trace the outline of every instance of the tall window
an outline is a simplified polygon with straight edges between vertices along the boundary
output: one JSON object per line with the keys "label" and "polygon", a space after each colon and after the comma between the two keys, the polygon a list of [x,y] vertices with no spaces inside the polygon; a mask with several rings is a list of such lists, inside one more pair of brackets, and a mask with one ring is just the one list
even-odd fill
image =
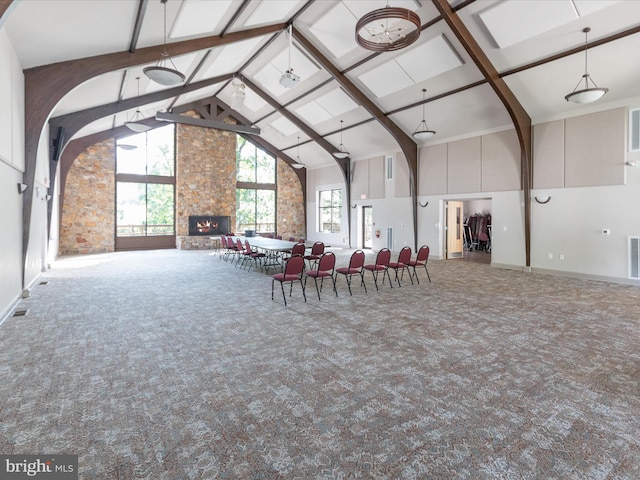
{"label": "tall window", "polygon": [[174,223],[175,173],[174,125],[170,124],[165,126],[118,140],[116,152],[116,228],[118,237],[175,235]]}
{"label": "tall window", "polygon": [[319,204],[319,231],[327,233],[337,233],[341,232],[342,214],[342,189],[332,189],[319,191],[318,206]]}
{"label": "tall window", "polygon": [[236,220],[236,230],[241,232],[245,230],[254,230],[258,232],[275,232],[276,216],[276,159],[247,141],[244,137],[237,135],[237,173],[236,196],[237,203]]}

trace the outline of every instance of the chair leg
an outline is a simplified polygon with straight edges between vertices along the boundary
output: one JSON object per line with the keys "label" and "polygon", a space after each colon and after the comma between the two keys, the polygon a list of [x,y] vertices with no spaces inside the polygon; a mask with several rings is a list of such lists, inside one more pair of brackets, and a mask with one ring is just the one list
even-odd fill
{"label": "chair leg", "polygon": [[352,296],[351,285],[351,275],[347,275],[349,276],[345,276],[347,280],[348,286],[349,291],[351,296]]}
{"label": "chair leg", "polygon": [[384,277],[385,273],[388,279],[391,290],[393,288],[393,284],[389,273],[388,268],[384,270],[383,277],[383,285],[384,283]]}
{"label": "chair leg", "polygon": [[305,288],[302,282],[302,278],[301,276],[299,280],[300,282],[304,299],[305,303],[307,302],[305,290]]}
{"label": "chair leg", "polygon": [[413,267],[412,266],[413,270],[412,276],[413,275],[415,277],[417,284],[420,284],[418,276],[416,271],[416,267],[414,265]]}
{"label": "chair leg", "polygon": [[361,270],[360,274],[361,278],[361,285],[364,289],[366,294],[367,293],[368,293],[365,281],[364,280],[364,271]]}
{"label": "chair leg", "polygon": [[[317,279],[318,278],[314,277],[315,286],[317,291],[318,299],[321,300],[320,295],[320,289],[319,291],[317,283]],[[305,286],[306,284],[306,279],[305,281]],[[321,285],[323,280],[322,278]]]}
{"label": "chair leg", "polygon": [[430,284],[431,282],[430,276],[426,265],[425,263],[424,267],[428,277]]}
{"label": "chair leg", "polygon": [[284,290],[283,283],[285,282],[280,282],[281,286],[281,288],[282,292],[285,305],[286,307],[287,305],[286,296]]}
{"label": "chair leg", "polygon": [[[377,282],[378,271],[372,271],[372,275],[374,279],[374,283],[376,288],[376,291],[379,291],[378,287]],[[384,276],[383,279],[384,281]]]}

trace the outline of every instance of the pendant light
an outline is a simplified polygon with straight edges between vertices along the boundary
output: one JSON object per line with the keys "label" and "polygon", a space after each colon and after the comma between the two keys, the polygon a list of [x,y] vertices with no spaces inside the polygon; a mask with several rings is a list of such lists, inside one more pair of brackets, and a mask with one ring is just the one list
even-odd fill
{"label": "pendant light", "polygon": [[421,31],[421,23],[419,15],[408,9],[397,7],[390,7],[388,1],[386,7],[372,11],[362,17],[356,24],[355,37],[357,44],[366,49],[377,52],[386,52],[398,50],[409,46],[419,38]]}
{"label": "pendant light", "polygon": [[338,151],[334,152],[333,154],[336,158],[343,159],[349,156],[350,154],[346,149],[343,144],[342,136],[343,128],[343,122],[341,119],[340,124],[341,124],[340,131],[340,145]]}
{"label": "pendant light", "polygon": [[[124,123],[124,125],[134,132],[138,133],[142,133],[147,131],[151,129],[151,126],[142,123],[143,117],[138,107],[135,112],[129,120]],[[137,83],[137,96],[140,97],[139,87],[139,83],[140,77],[136,77]]]}
{"label": "pendant light", "polygon": [[294,74],[291,65],[292,34],[293,25],[291,24],[289,27],[289,37],[288,60],[288,69],[282,75],[279,82],[283,87],[287,88],[291,88],[297,85],[300,81],[300,77]]}
{"label": "pendant light", "polygon": [[[585,72],[574,89],[573,92],[565,96],[565,100],[578,104],[585,104],[593,102],[599,99],[608,92],[608,88],[601,88],[597,86],[588,73],[587,62],[587,35],[591,28],[587,27],[582,30],[585,34]],[[584,88],[579,90],[578,89],[581,85],[584,80]],[[590,82],[594,86],[590,87]]]}
{"label": "pendant light", "polygon": [[426,140],[434,136],[436,132],[430,129],[427,125],[425,119],[425,99],[426,89],[422,89],[423,94],[422,111],[422,120],[419,124],[416,129],[413,133],[413,137],[419,140]]}
{"label": "pendant light", "polygon": [[305,167],[304,163],[302,163],[299,154],[299,142],[300,138],[298,136],[297,138],[297,142],[298,140],[297,147],[297,155],[295,161],[296,162],[292,164],[292,167],[297,169],[301,169]]}
{"label": "pendant light", "polygon": [[[168,54],[166,47],[166,29],[167,25],[166,16],[166,6],[167,0],[160,0],[164,7],[164,30],[163,51],[161,54],[161,58],[155,66],[147,67],[142,70],[148,78],[159,84],[167,86],[171,86],[183,83],[186,79],[185,75],[178,71],[175,65]],[[168,66],[170,63],[171,67]]]}

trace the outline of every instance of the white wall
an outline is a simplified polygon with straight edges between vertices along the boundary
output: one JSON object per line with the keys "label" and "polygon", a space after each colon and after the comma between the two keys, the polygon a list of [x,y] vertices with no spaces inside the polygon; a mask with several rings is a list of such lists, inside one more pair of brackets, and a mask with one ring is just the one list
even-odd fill
{"label": "white wall", "polygon": [[[8,314],[22,294],[22,228],[23,196],[18,193],[17,183],[23,183],[24,163],[24,78],[17,58],[4,30],[0,29],[0,207],[0,321]],[[26,191],[25,195],[32,193],[31,189]]]}

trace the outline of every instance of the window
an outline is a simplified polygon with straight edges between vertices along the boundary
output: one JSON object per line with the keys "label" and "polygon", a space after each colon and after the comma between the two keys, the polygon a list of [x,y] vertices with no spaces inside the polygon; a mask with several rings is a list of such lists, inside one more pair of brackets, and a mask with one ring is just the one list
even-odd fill
{"label": "window", "polygon": [[276,159],[249,142],[244,137],[237,135],[237,150],[236,155],[237,159],[236,208],[236,230],[240,232],[247,230],[274,233],[276,224]]}
{"label": "window", "polygon": [[629,151],[640,151],[640,109],[635,109],[630,111],[629,124]]}
{"label": "window", "polygon": [[341,232],[342,216],[342,189],[333,189],[331,190],[327,190],[319,191],[319,199],[318,203],[319,207],[319,231],[327,233],[337,233]]}
{"label": "window", "polygon": [[117,140],[116,159],[116,227],[117,237],[134,237],[174,235],[175,187],[175,171],[174,124],[166,126]]}

